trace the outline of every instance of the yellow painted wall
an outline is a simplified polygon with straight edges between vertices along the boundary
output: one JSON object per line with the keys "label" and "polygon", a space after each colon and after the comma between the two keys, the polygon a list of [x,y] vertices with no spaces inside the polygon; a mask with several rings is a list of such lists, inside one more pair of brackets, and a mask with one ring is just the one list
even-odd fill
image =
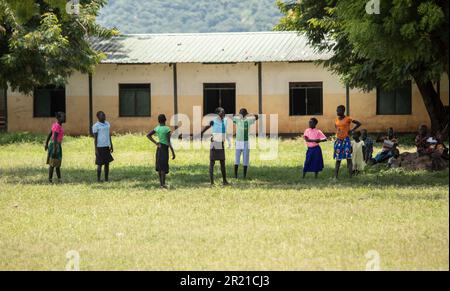
{"label": "yellow painted wall", "polygon": [[[88,134],[89,119],[88,118],[88,76],[80,73],[74,73],[70,78],[66,87],[66,107],[67,123],[65,127],[67,133],[74,135]],[[20,132],[22,131],[38,133],[49,133],[52,124],[56,120],[53,118],[33,118],[33,95],[25,95],[21,93],[8,90],[7,96],[8,98],[8,131],[13,132]]]}
{"label": "yellow painted wall", "polygon": [[[174,114],[173,89],[173,68],[168,65],[98,65],[93,76],[94,113],[100,110],[105,111],[114,132],[145,132],[157,125],[157,114],[164,113],[169,118]],[[346,92],[338,77],[312,63],[263,63],[263,113],[268,114],[279,114],[279,133],[300,133],[306,128],[310,117],[289,116],[289,82],[323,82],[324,101],[323,116],[317,116],[320,122],[319,127],[326,132],[333,132],[336,107],[341,104],[346,105]],[[242,64],[207,65],[199,64],[178,64],[178,111],[192,118],[193,106],[203,106],[203,83],[236,83],[236,111],[243,107],[254,113],[258,112],[258,68],[254,63]],[[373,132],[383,131],[391,125],[398,131],[405,132],[415,131],[420,123],[429,123],[429,119],[419,92],[414,85],[413,92],[413,114],[406,116],[376,116],[376,92],[365,93],[357,90],[351,90],[350,108],[352,117],[362,122],[364,127]],[[77,73],[70,78],[66,87],[67,133],[72,135],[87,134],[89,121],[88,112],[88,76]],[[23,131],[47,133],[54,118],[33,118],[33,97],[8,91],[8,130],[12,132]],[[128,83],[151,83],[151,118],[119,118],[119,85]],[[445,75],[441,82],[441,94],[444,104],[448,105],[448,79]]]}
{"label": "yellow painted wall", "polygon": [[[412,114],[400,116],[398,115],[376,115],[376,90],[369,93],[364,93],[358,90],[351,90],[351,115],[356,119],[358,119],[364,123],[364,127],[373,132],[380,131],[385,128],[392,127],[397,131],[402,132],[407,132],[416,131],[419,125],[424,124],[430,125],[430,120],[425,106],[423,102],[422,97],[415,83],[413,81],[412,96]],[[448,106],[449,102],[448,93],[448,80],[447,76],[443,76],[441,83],[441,98],[445,106]]]}
{"label": "yellow painted wall", "polygon": [[308,122],[311,116],[289,116],[289,82],[323,82],[323,116],[316,116],[319,120],[319,126],[323,131],[330,132],[334,131],[334,126],[333,122],[336,116],[336,107],[340,105],[345,105],[346,101],[345,88],[339,81],[339,79],[328,72],[321,67],[319,67],[312,63],[265,63],[262,68],[263,74],[263,112],[267,114],[279,114],[279,133],[294,133],[303,132],[308,126]]}
{"label": "yellow painted wall", "polygon": [[[173,96],[173,74],[172,67],[168,65],[100,65],[93,76],[93,109],[94,115],[98,111],[104,111],[107,115],[108,120],[111,124],[112,131],[121,133],[126,132],[143,132],[150,131],[157,123],[157,118],[159,114],[165,114],[169,118],[174,113]],[[134,83],[151,84],[151,117],[119,117],[119,84],[132,84]]]}

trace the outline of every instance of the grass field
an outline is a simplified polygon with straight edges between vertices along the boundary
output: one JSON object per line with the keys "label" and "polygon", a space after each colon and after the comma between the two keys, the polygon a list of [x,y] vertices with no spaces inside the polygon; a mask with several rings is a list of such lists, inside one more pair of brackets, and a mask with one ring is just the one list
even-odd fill
{"label": "grass field", "polygon": [[[96,183],[92,140],[86,137],[76,138],[68,137],[64,143],[63,184],[48,185],[42,136],[2,134],[0,140],[0,270],[64,270],[66,266],[66,253],[72,249],[80,253],[80,270],[365,270],[367,262],[366,253],[373,250],[379,253],[381,270],[449,270],[449,173],[410,172],[380,168],[371,169],[363,175],[350,180],[344,171],[338,182],[330,179],[333,167],[331,143],[324,145],[327,170],[317,179],[300,180],[300,169],[305,153],[304,143],[298,139],[279,142],[279,159],[272,161],[260,161],[256,150],[252,152],[252,164],[247,181],[231,179],[232,187],[208,187],[208,150],[179,150],[175,161],[171,165],[172,172],[168,179],[171,190],[160,190],[154,168],[154,147],[141,135],[128,135],[115,138],[115,159],[111,171],[111,182],[106,184]],[[227,165],[231,175],[234,153],[229,150]],[[414,150],[405,146],[402,150]]]}

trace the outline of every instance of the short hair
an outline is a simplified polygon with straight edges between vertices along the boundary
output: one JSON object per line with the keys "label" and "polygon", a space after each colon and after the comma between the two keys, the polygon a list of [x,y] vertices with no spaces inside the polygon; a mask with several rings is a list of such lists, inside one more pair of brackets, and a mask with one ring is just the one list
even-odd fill
{"label": "short hair", "polygon": [[221,107],[218,107],[217,109],[216,107],[215,114],[219,115],[221,113],[226,111]]}
{"label": "short hair", "polygon": [[60,111],[58,112],[56,112],[55,116],[57,119],[62,117],[66,114],[64,112]]}
{"label": "short hair", "polygon": [[362,135],[361,131],[355,131],[354,134],[355,135],[360,137]]}
{"label": "short hair", "polygon": [[102,111],[98,111],[96,115],[97,117],[98,119],[101,114],[106,114]]}
{"label": "short hair", "polygon": [[313,117],[314,118],[309,119],[315,123],[316,126],[319,122],[317,118]]}
{"label": "short hair", "polygon": [[165,115],[164,114],[160,114],[158,117],[158,121],[159,123],[163,123],[167,121],[167,119]]}
{"label": "short hair", "polygon": [[340,110],[346,111],[346,107],[344,105],[340,105],[336,108],[338,109],[342,109]]}
{"label": "short hair", "polygon": [[245,108],[241,108],[240,110],[240,114],[245,115],[249,114],[248,113],[247,109]]}

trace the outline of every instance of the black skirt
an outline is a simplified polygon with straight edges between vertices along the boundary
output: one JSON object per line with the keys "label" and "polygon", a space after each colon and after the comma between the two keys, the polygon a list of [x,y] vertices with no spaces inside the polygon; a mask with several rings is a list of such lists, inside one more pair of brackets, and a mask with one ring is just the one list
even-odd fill
{"label": "black skirt", "polygon": [[111,151],[109,147],[98,147],[96,153],[96,165],[102,166],[110,163],[115,160],[114,159],[111,154]]}
{"label": "black skirt", "polygon": [[213,142],[215,141],[211,142],[210,159],[212,161],[224,161],[225,159],[225,155],[224,142]]}
{"label": "black skirt", "polygon": [[169,172],[169,146],[162,144],[161,143],[161,147],[158,147],[156,153],[156,159],[155,168],[157,172],[164,171],[167,175]]}

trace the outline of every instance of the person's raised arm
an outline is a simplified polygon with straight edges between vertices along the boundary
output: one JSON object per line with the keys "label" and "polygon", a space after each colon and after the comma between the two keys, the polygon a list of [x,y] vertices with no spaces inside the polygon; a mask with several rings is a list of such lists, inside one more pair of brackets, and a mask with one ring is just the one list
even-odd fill
{"label": "person's raised arm", "polygon": [[156,133],[155,130],[153,130],[147,134],[147,138],[153,143],[157,146],[159,147],[160,145],[153,137],[155,134]]}
{"label": "person's raised arm", "polygon": [[211,123],[203,129],[201,133],[201,137],[203,137],[204,133],[212,127],[214,122],[212,120]]}

